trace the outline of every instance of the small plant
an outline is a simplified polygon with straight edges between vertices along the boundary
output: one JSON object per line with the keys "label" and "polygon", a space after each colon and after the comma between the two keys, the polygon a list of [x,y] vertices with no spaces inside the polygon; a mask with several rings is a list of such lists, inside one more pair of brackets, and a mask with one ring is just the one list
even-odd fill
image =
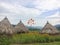
{"label": "small plant", "polygon": [[0,36],[0,45],[10,45],[10,43],[9,39],[5,34],[4,36]]}
{"label": "small plant", "polygon": [[[25,33],[25,34],[14,34],[11,38],[8,38],[3,36],[3,38],[2,37],[0,37],[0,40],[1,42],[4,43],[3,45],[6,44],[6,45],[9,45],[10,42],[11,41],[11,43],[49,43],[50,42],[60,41],[60,36],[52,36],[52,35],[48,35],[48,34],[40,34],[38,32],[35,31],[35,32],[34,31],[33,32]],[[9,41],[9,40],[11,40]],[[2,41],[1,40],[2,40]],[[4,40],[4,41],[3,40]],[[3,42],[2,42],[3,41]]]}

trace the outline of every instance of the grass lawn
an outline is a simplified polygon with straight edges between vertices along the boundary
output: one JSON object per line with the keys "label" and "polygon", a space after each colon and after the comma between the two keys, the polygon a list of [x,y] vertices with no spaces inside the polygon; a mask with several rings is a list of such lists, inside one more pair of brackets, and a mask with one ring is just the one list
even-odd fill
{"label": "grass lawn", "polygon": [[60,45],[60,42],[52,42],[50,43],[39,43],[27,44],[10,44],[13,45]]}

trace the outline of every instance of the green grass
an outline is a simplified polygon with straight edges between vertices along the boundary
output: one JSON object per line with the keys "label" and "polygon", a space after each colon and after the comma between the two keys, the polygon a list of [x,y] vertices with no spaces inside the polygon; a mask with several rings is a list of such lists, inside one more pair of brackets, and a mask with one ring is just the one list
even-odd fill
{"label": "green grass", "polygon": [[12,38],[11,42],[14,43],[18,43],[22,44],[27,43],[25,44],[30,43],[44,43],[55,42],[60,41],[60,35],[53,36],[46,34],[40,34],[37,32],[29,32],[31,33],[19,34],[13,35]]}
{"label": "green grass", "polygon": [[[44,34],[40,34],[40,33],[36,31],[35,33],[34,31],[32,32],[20,34],[15,34],[10,36],[6,35],[1,35],[0,40],[0,44],[2,45],[6,45],[13,44],[16,45],[14,44],[18,45],[54,45],[52,44],[56,45],[60,45],[60,35],[52,35]],[[35,43],[36,44],[34,44],[34,43]]]}
{"label": "green grass", "polygon": [[26,44],[10,44],[13,45],[60,45],[60,42],[52,42],[50,43],[38,43]]}

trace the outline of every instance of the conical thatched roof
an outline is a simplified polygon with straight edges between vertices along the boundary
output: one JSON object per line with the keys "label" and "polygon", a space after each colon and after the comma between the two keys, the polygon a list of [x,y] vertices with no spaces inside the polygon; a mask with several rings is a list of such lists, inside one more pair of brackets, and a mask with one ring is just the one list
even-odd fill
{"label": "conical thatched roof", "polygon": [[6,16],[0,23],[0,33],[3,34],[12,34],[14,29],[13,30],[13,26],[12,26]]}
{"label": "conical thatched roof", "polygon": [[60,32],[55,28],[57,27],[55,27],[50,24],[49,23],[48,21],[41,31],[41,33],[45,33],[52,34],[56,34]]}
{"label": "conical thatched roof", "polygon": [[21,20],[15,27],[16,32],[19,33],[24,33],[29,32],[28,28],[26,27],[25,26],[22,22]]}

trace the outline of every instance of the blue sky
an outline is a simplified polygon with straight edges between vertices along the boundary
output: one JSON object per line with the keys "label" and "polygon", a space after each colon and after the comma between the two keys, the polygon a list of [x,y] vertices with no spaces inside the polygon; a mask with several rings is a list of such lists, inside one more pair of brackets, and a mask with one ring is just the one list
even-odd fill
{"label": "blue sky", "polygon": [[1,20],[6,16],[7,16],[9,20],[12,24],[17,24],[21,19],[22,21],[25,25],[29,25],[27,23],[27,21],[31,18],[35,20],[35,24],[32,26],[44,26],[48,20],[52,25],[60,24],[60,0],[0,0],[0,20]]}

